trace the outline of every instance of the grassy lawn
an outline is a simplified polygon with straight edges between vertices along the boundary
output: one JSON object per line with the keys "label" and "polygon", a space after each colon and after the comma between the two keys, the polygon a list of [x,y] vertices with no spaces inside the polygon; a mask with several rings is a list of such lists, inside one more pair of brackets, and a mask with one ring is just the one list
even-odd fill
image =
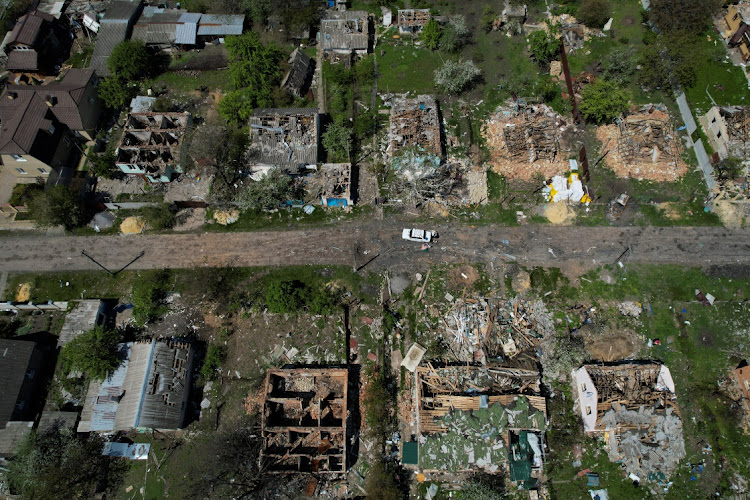
{"label": "grassy lawn", "polygon": [[714,44],[714,34],[711,41],[702,37],[703,48],[706,55],[705,59],[697,68],[697,82],[693,87],[684,91],[696,118],[708,111],[713,104],[710,97],[719,105],[750,105],[750,93],[747,80],[744,76],[741,69],[732,65],[730,61],[725,58],[726,52],[720,39]]}
{"label": "grassy lawn", "polygon": [[[349,213],[338,210],[326,210],[320,207],[316,207],[314,212],[308,216],[301,209],[281,210],[276,213],[246,211],[241,213],[238,221],[226,226],[219,224],[208,224],[202,227],[201,230],[217,232],[234,232],[276,229],[291,229],[297,227],[307,227],[313,225],[319,226],[353,219],[368,215],[372,210],[372,206],[359,206],[353,208]],[[206,213],[207,220],[212,220],[212,214],[209,208]]]}
{"label": "grassy lawn", "polygon": [[201,89],[203,86],[211,90],[224,90],[230,86],[228,75],[225,70],[210,70],[199,72],[198,76],[189,76],[191,75],[175,72],[167,72],[143,82],[143,88],[154,88],[165,87],[172,91],[176,91],[187,92]]}
{"label": "grassy lawn", "polygon": [[[379,45],[375,48],[378,53],[378,88],[380,92],[400,93],[409,92],[424,94],[435,94],[435,89],[433,78],[433,73],[448,57],[442,55],[438,52],[433,52],[404,43],[400,45]],[[380,56],[380,51],[385,51],[384,55]]]}

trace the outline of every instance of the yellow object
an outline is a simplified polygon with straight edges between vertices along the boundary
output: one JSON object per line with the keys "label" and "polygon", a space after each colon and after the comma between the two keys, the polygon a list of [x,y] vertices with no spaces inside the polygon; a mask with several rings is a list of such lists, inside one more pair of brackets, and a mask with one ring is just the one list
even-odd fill
{"label": "yellow object", "polygon": [[424,474],[420,473],[418,473],[416,477],[417,481],[420,483],[424,482],[426,478]]}
{"label": "yellow object", "polygon": [[592,201],[591,197],[587,194],[584,194],[580,202],[583,203],[591,202]]}
{"label": "yellow object", "polygon": [[394,40],[395,39],[399,39],[401,37],[398,35],[393,35]]}
{"label": "yellow object", "polygon": [[123,234],[135,234],[142,233],[145,228],[145,222],[142,218],[138,217],[128,217],[120,224],[120,229]]}
{"label": "yellow object", "polygon": [[550,199],[554,200],[555,197],[557,193],[557,190],[553,188],[551,188],[550,193]]}

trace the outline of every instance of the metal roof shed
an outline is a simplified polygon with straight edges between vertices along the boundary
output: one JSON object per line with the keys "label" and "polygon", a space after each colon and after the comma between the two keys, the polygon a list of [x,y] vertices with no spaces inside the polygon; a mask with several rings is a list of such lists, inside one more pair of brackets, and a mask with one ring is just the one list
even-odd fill
{"label": "metal roof shed", "polygon": [[218,36],[241,35],[243,31],[245,15],[229,15],[203,14],[198,24],[197,36]]}
{"label": "metal roof shed", "polygon": [[402,459],[402,464],[409,465],[418,465],[418,442],[403,442]]}

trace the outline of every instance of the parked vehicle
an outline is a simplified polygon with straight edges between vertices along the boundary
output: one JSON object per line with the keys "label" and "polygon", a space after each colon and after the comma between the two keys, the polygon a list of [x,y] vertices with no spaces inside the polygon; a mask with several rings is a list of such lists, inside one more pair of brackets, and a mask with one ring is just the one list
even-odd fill
{"label": "parked vehicle", "polygon": [[402,232],[402,238],[405,240],[426,243],[430,242],[438,236],[437,231],[431,231],[419,229],[411,228],[413,229],[405,228]]}

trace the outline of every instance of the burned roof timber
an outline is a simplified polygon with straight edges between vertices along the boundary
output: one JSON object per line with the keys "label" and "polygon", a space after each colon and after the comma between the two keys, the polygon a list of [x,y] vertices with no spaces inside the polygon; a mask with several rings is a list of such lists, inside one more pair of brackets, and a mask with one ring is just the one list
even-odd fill
{"label": "burned roof timber", "polygon": [[433,96],[425,95],[420,95],[415,98],[401,97],[394,97],[391,104],[389,135],[389,150],[391,157],[396,156],[400,149],[418,147],[442,157],[441,129],[437,102]]}

